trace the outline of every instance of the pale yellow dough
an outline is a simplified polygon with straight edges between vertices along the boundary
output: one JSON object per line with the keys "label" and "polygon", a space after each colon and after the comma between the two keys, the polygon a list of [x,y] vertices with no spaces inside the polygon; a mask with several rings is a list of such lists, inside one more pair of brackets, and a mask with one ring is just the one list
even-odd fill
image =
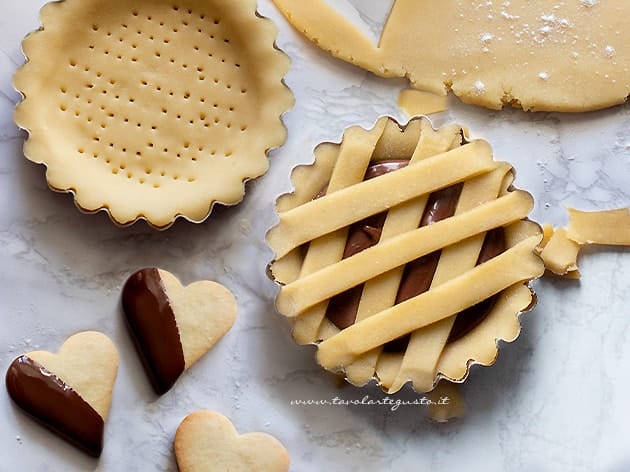
{"label": "pale yellow dough", "polygon": [[579,244],[630,245],[630,208],[621,208],[613,210],[585,212],[574,209],[569,209],[569,213],[570,223],[567,232],[568,237]]}
{"label": "pale yellow dough", "polygon": [[444,95],[437,95],[432,93],[419,90],[409,89],[401,90],[398,100],[398,106],[409,116],[413,116],[426,115],[446,111],[448,107],[447,104],[447,97]]}
{"label": "pale yellow dough", "polygon": [[118,352],[112,341],[106,336],[99,332],[89,331],[76,334],[67,339],[56,354],[45,351],[33,351],[25,355],[51,372],[69,386],[105,420],[107,419],[115,380],[117,375],[118,365]]}
{"label": "pale yellow dough", "polygon": [[287,472],[289,468],[289,457],[288,453],[282,444],[272,436],[265,433],[256,432],[239,435],[228,418],[216,412],[204,410],[192,413],[183,420],[177,430],[174,441],[174,448],[179,472],[249,472],[253,471],[268,472]]}
{"label": "pale yellow dough", "polygon": [[24,39],[23,48],[28,61],[15,75],[14,84],[25,97],[15,112],[16,123],[31,134],[23,151],[30,160],[47,165],[47,181],[54,190],[73,192],[79,208],[89,212],[106,209],[117,224],[129,224],[142,217],[155,227],[167,228],[179,215],[197,223],[207,217],[214,203],[237,204],[243,197],[245,180],[263,175],[268,167],[267,151],[282,144],[287,134],[279,116],[293,104],[292,94],[281,81],[289,66],[289,58],[274,47],[277,30],[272,21],[257,16],[255,0],[228,2],[217,0],[145,0],[134,2],[123,0],[66,0],[45,5],[41,12],[43,28]]}
{"label": "pale yellow dough", "polygon": [[324,0],[273,0],[294,26],[320,47],[338,57],[379,75],[389,77],[407,77],[415,88],[441,94],[449,90],[466,102],[496,109],[508,104],[535,111],[560,111],[573,112],[600,109],[624,102],[630,93],[630,31],[627,27],[627,19],[630,15],[630,3],[625,0],[569,0],[561,2],[550,0],[475,1],[447,0],[436,2],[425,0],[396,0],[377,46]]}
{"label": "pale yellow dough", "polygon": [[578,270],[577,261],[580,245],[568,237],[566,228],[558,228],[554,230],[551,226],[545,225],[545,233],[549,236],[541,244],[540,255],[544,262],[547,269],[557,275],[561,275],[571,278],[579,278],[580,275]]}
{"label": "pale yellow dough", "polygon": [[446,381],[441,381],[433,391],[429,393],[428,398],[432,401],[428,409],[430,418],[435,421],[441,423],[463,417],[465,414],[466,408],[465,401],[461,392],[459,385]]}
{"label": "pale yellow dough", "polygon": [[184,287],[174,275],[159,268],[159,273],[174,314],[182,346],[186,369],[191,366],[210,349],[229,331],[235,320],[237,309],[236,301],[232,293],[221,284],[211,281],[199,281]]}
{"label": "pale yellow dough", "polygon": [[[355,127],[346,130],[341,144],[324,143],[316,148],[314,165],[295,168],[292,177],[296,192],[278,198],[279,223],[266,237],[276,255],[269,272],[282,286],[276,301],[277,309],[292,321],[296,342],[318,344],[318,361],[327,370],[344,372],[351,384],[363,385],[375,376],[383,388],[392,394],[410,380],[417,391],[431,391],[440,378],[463,381],[471,363],[492,364],[497,357],[497,339],[513,341],[520,331],[517,315],[531,307],[534,300],[526,282],[543,274],[543,263],[533,252],[543,236],[539,226],[526,220],[533,204],[530,194],[512,188],[513,171],[508,164],[494,161],[489,144],[483,141],[468,141],[462,128],[453,124],[435,131],[426,118],[412,119],[404,129],[391,119],[381,118],[370,131]],[[406,264],[440,249],[440,259],[429,290],[403,302],[394,304]],[[349,225],[386,210],[386,216],[379,243],[352,256],[343,259]],[[418,228],[431,192],[463,182],[454,216]],[[334,296],[363,283],[355,323],[341,330],[326,317],[328,302]],[[447,342],[457,313],[499,293],[487,317],[469,333],[454,342]],[[476,265],[487,231],[504,227],[507,250],[482,264]],[[392,159],[408,159],[411,163],[402,169],[363,181],[369,164]],[[405,352],[383,352],[384,344],[410,333],[411,337]]]}

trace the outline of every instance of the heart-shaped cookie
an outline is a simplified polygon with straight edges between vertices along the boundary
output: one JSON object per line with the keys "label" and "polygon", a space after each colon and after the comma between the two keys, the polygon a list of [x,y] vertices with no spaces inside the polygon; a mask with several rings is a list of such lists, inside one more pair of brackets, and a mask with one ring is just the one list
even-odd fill
{"label": "heart-shaped cookie", "polygon": [[103,446],[103,432],[110,405],[113,387],[118,367],[118,353],[112,341],[102,333],[90,331],[76,334],[67,339],[56,354],[44,351],[30,352],[15,359],[8,369],[6,377],[6,387],[11,398],[23,409],[45,425],[75,445],[96,457],[100,456]]}
{"label": "heart-shaped cookie", "polygon": [[146,370],[156,392],[162,394],[169,390],[182,373],[193,364],[213,346],[233,325],[236,314],[236,302],[231,292],[220,284],[210,281],[198,281],[184,288],[177,278],[167,271],[156,268],[146,268],[138,271],[130,276],[123,287],[122,296],[123,309],[133,338]]}
{"label": "heart-shaped cookie", "polygon": [[174,447],[177,462],[180,472],[221,472],[225,471],[236,472],[249,472],[253,471],[268,472],[286,472],[289,468],[289,457],[288,453],[282,444],[272,436],[265,433],[256,432],[239,435],[229,419],[218,413],[205,410],[192,413],[186,417],[179,426],[175,436]]}

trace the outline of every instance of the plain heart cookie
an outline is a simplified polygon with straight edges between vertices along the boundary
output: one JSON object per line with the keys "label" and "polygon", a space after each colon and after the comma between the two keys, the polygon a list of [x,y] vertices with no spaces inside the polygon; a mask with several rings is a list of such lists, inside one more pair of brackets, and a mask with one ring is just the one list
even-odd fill
{"label": "plain heart cookie", "polygon": [[69,338],[56,354],[44,351],[30,352],[15,359],[8,369],[6,377],[6,386],[9,394],[16,404],[56,433],[94,457],[100,456],[103,446],[103,432],[110,405],[114,383],[118,368],[118,353],[112,341],[102,333],[90,331],[76,334]]}
{"label": "plain heart cookie", "polygon": [[285,472],[289,470],[289,457],[288,453],[282,444],[272,436],[265,433],[256,432],[239,435],[229,419],[218,413],[204,410],[192,413],[184,419],[177,430],[174,442],[174,448],[177,461],[180,472],[248,472],[252,471],[269,472]]}
{"label": "plain heart cookie", "polygon": [[236,314],[236,302],[231,292],[220,284],[210,281],[200,281],[184,287],[174,275],[164,270],[156,268],[144,268],[131,275],[123,286],[122,297],[123,310],[134,341],[156,393],[162,394],[169,390],[182,373],[191,366],[213,346],[233,325]]}

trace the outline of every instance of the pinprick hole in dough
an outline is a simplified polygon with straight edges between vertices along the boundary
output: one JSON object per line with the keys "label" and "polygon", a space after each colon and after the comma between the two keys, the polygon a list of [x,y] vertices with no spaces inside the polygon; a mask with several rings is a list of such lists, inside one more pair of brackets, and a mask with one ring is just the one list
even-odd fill
{"label": "pinprick hole in dough", "polygon": [[119,172],[119,170],[115,168],[113,169],[112,170],[112,174],[117,175]]}
{"label": "pinprick hole in dough", "polygon": [[232,156],[233,154],[233,152],[231,151],[226,151],[225,153],[225,157],[228,158]]}
{"label": "pinprick hole in dough", "polygon": [[79,148],[78,151],[78,153],[83,154],[85,153],[85,150],[83,148]]}
{"label": "pinprick hole in dough", "polygon": [[67,110],[67,109],[66,105],[60,105],[60,110],[64,112]]}

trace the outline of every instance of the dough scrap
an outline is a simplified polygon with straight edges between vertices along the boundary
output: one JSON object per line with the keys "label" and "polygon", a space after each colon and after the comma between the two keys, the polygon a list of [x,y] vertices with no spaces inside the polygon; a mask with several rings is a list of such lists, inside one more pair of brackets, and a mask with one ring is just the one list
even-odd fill
{"label": "dough scrap", "polygon": [[433,93],[412,89],[405,89],[401,91],[398,100],[398,106],[409,116],[425,115],[442,112],[448,109],[446,95],[438,95]]}
{"label": "dough scrap", "polygon": [[514,0],[506,2],[447,0],[440,2],[409,0],[396,0],[388,18],[377,46],[324,0],[273,0],[295,28],[320,47],[338,57],[383,77],[407,77],[414,88],[440,94],[450,90],[465,102],[499,110],[506,104],[521,107],[525,110],[576,112],[606,108],[624,102],[630,93],[628,73],[630,66],[630,32],[626,25],[630,10],[630,3],[624,0],[590,2],[575,0],[560,2],[553,0]]}
{"label": "dough scrap", "polygon": [[555,274],[571,278],[579,278],[580,276],[577,264],[577,259],[580,247],[578,243],[568,237],[566,228],[558,228],[554,230],[550,225],[545,225],[545,234],[551,234],[547,240],[543,240],[539,253],[545,264],[546,268]]}
{"label": "dough scrap", "polygon": [[595,211],[587,212],[569,208],[569,215],[570,222],[567,232],[567,236],[578,244],[630,245],[630,208],[625,208],[603,211]]}

